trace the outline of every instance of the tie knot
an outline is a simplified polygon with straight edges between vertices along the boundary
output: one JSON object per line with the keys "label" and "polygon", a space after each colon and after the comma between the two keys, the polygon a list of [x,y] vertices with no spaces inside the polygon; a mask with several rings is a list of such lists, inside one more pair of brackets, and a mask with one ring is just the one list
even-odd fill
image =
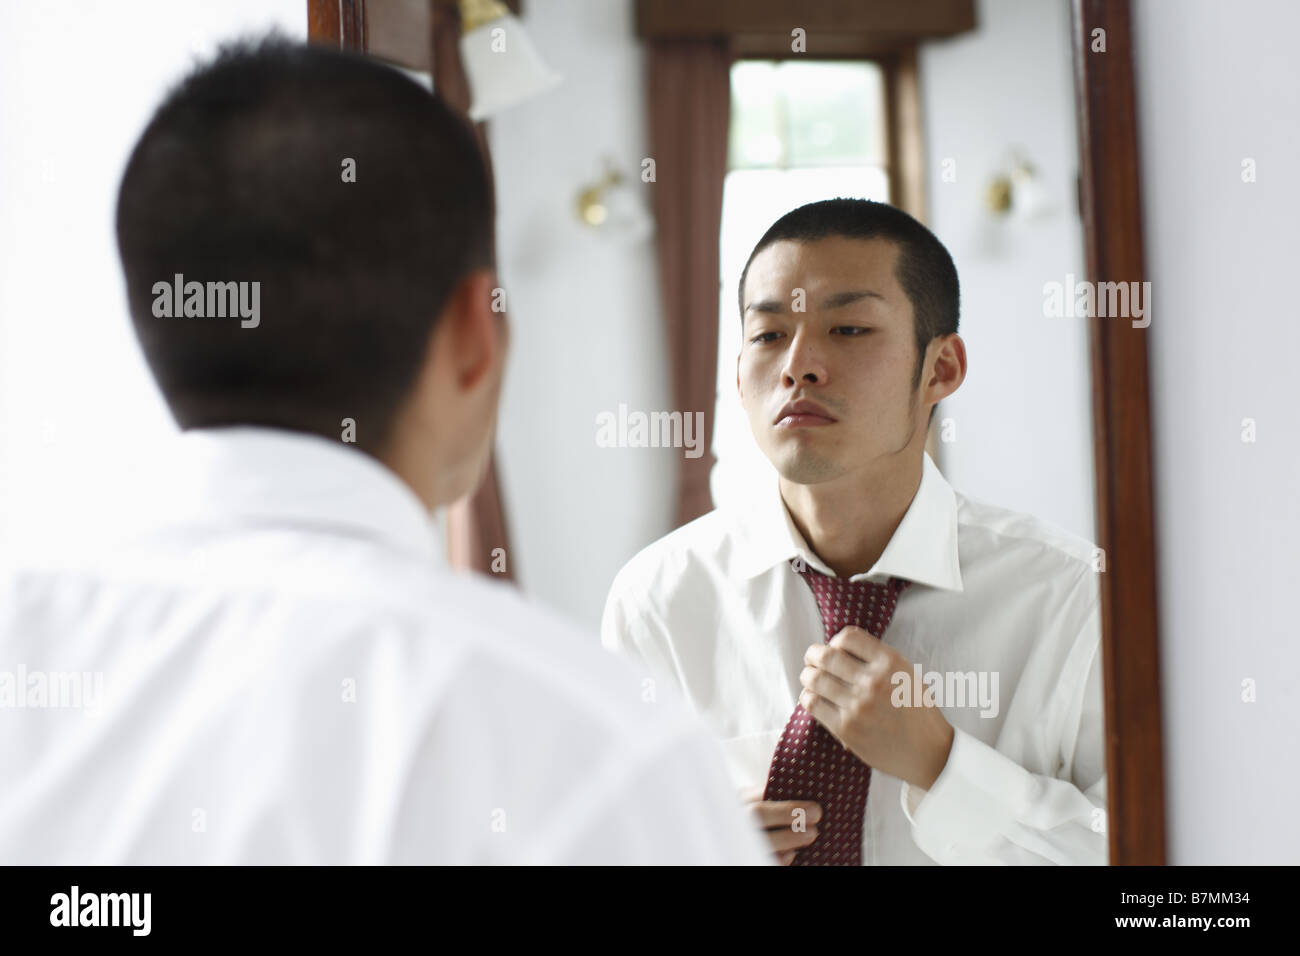
{"label": "tie knot", "polygon": [[887,583],[881,584],[865,581],[856,581],[826,575],[811,568],[804,561],[794,561],[793,565],[812,591],[821,615],[827,641],[845,627],[852,626],[863,628],[878,638],[882,636],[893,615],[899,595],[912,582],[891,576]]}

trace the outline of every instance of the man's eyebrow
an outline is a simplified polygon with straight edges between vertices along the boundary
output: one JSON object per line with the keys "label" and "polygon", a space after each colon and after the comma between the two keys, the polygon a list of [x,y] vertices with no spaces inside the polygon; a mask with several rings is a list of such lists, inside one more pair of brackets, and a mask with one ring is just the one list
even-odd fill
{"label": "man's eyebrow", "polygon": [[823,300],[822,307],[828,309],[848,305],[866,298],[875,298],[885,302],[885,297],[877,292],[869,290],[853,290],[834,293]]}
{"label": "man's eyebrow", "polygon": [[748,305],[745,310],[746,313],[753,311],[764,313],[779,314],[786,311],[785,303],[779,299],[768,298]]}
{"label": "man's eyebrow", "polygon": [[[874,298],[882,301],[886,301],[884,296],[877,292],[870,290],[849,290],[835,293],[825,298],[820,305],[824,309],[831,309],[848,305],[866,298]],[[746,314],[751,311],[769,314],[782,314],[788,310],[784,300],[777,298],[768,298],[749,304],[745,310]]]}

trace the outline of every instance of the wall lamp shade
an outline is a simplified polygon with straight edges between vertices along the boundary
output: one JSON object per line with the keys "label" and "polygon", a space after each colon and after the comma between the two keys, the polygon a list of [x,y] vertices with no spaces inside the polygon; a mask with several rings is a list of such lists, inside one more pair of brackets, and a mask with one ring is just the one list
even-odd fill
{"label": "wall lamp shade", "polygon": [[471,7],[474,15],[462,14],[464,28],[460,41],[460,51],[472,98],[469,115],[473,121],[478,122],[517,104],[539,95],[557,84],[561,77],[549,69],[538,54],[519,20],[499,4],[466,3],[462,0],[462,8]]}

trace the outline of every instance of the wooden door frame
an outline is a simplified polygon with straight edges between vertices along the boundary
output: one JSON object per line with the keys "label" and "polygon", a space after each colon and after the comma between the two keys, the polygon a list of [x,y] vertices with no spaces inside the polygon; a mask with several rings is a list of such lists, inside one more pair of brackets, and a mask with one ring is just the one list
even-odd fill
{"label": "wooden door frame", "polygon": [[366,48],[365,25],[365,0],[307,0],[308,14],[308,40],[312,43],[335,46],[354,52],[364,52]]}

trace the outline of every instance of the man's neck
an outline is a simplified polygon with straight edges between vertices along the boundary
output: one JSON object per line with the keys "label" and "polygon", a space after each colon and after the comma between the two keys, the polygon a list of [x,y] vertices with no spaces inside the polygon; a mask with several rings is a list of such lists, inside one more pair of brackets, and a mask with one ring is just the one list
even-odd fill
{"label": "man's neck", "polygon": [[902,460],[901,456],[882,469],[868,469],[827,482],[811,485],[800,485],[780,479],[780,493],[795,525],[814,554],[841,578],[869,571],[884,551],[918,491],[923,467],[921,458]]}

